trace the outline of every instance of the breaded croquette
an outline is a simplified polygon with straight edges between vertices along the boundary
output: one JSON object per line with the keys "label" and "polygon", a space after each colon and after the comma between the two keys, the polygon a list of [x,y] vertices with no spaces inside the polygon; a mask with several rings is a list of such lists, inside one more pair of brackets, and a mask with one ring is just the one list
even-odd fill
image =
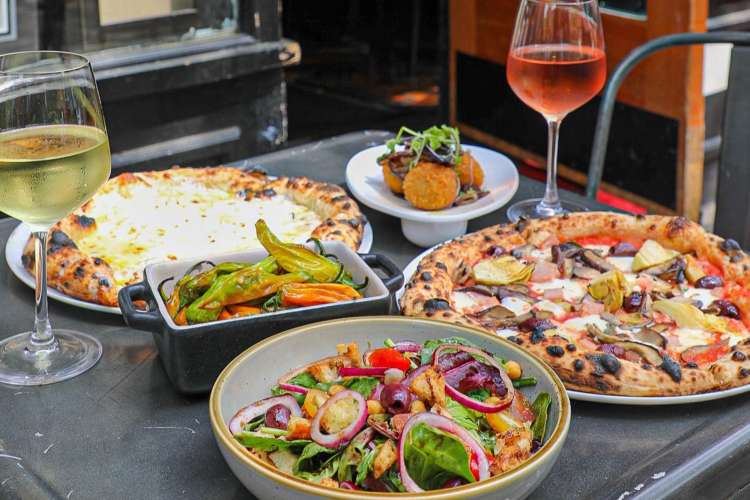
{"label": "breaded croquette", "polygon": [[404,195],[407,201],[417,208],[427,210],[440,210],[451,206],[456,198],[460,188],[459,177],[453,168],[435,163],[425,162],[420,162],[409,171],[404,180],[403,185]]}
{"label": "breaded croquette", "polygon": [[403,182],[401,178],[393,173],[387,159],[380,162],[382,168],[384,181],[391,191],[397,194],[403,194]]}
{"label": "breaded croquette", "polygon": [[484,179],[484,172],[479,164],[468,151],[465,151],[461,157],[461,161],[456,168],[460,178],[461,186],[464,188],[473,187],[479,189],[481,189]]}

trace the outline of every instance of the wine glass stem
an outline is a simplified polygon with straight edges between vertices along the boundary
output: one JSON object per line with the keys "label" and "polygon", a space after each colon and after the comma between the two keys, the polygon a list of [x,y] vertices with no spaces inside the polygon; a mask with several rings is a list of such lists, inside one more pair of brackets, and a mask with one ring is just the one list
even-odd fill
{"label": "wine glass stem", "polygon": [[30,339],[28,350],[35,351],[53,348],[55,341],[50,323],[48,318],[46,254],[48,231],[38,231],[33,233],[35,242],[35,276],[36,280],[35,293],[35,326]]}
{"label": "wine glass stem", "polygon": [[561,119],[557,118],[547,118],[548,128],[547,172],[546,181],[546,185],[544,197],[540,203],[542,209],[553,213],[558,212],[562,209],[558,193],[557,182],[557,174],[558,146],[559,130]]}

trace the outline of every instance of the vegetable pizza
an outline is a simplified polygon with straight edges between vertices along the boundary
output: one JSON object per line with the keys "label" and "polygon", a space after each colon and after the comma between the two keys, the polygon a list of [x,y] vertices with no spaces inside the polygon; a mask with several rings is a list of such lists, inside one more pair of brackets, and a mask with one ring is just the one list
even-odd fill
{"label": "vegetable pizza", "polygon": [[547,360],[569,388],[588,392],[629,396],[664,396],[693,394],[735,387],[750,383],[750,260],[734,240],[724,240],[703,230],[700,226],[681,217],[635,216],[606,213],[582,213],[488,228],[442,245],[422,260],[400,300],[403,314],[472,325],[504,337]]}

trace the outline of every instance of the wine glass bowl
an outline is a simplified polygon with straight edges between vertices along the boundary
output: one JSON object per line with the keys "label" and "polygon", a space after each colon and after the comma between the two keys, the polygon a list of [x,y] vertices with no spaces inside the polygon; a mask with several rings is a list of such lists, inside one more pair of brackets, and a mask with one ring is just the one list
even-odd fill
{"label": "wine glass bowl", "polygon": [[84,372],[93,366],[101,356],[101,345],[95,338],[79,332],[52,329],[48,319],[46,288],[46,265],[47,233],[52,226],[87,201],[108,179],[111,169],[110,150],[98,92],[91,67],[87,59],[77,54],[51,51],[36,51],[0,55],[0,210],[28,224],[31,228],[35,241],[36,301],[34,330],[0,340],[0,382],[18,385],[42,385],[67,379]]}
{"label": "wine glass bowl", "polygon": [[602,25],[596,0],[522,0],[519,10],[507,62],[507,76],[509,84],[516,95],[528,106],[543,115],[548,124],[547,184],[544,198],[523,201],[509,207],[508,218],[514,222],[521,218],[536,218],[550,216],[571,211],[585,210],[584,206],[568,202],[561,202],[557,192],[557,152],[560,123],[566,115],[588,102],[603,88],[606,78],[606,60]]}

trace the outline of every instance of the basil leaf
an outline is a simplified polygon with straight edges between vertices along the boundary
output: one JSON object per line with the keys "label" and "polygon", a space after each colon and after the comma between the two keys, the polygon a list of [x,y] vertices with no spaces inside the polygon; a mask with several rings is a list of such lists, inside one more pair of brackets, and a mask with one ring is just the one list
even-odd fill
{"label": "basil leaf", "polygon": [[298,450],[304,448],[313,442],[309,440],[294,440],[288,441],[272,437],[265,436],[255,432],[247,432],[243,431],[233,436],[244,446],[259,451],[271,452],[280,449],[289,449]]}
{"label": "basil leaf", "polygon": [[443,344],[455,344],[476,347],[476,345],[467,340],[460,337],[447,337],[449,338],[427,340],[423,345],[423,349],[420,352],[420,360],[422,365],[431,363],[433,354],[437,347]]}
{"label": "basil leaf", "polygon": [[457,477],[461,478],[471,483],[476,481],[470,469],[470,458],[463,443],[456,437],[448,433],[425,424],[419,423],[414,426],[406,437],[404,449],[404,461],[410,476],[420,487],[426,490],[440,489],[444,483]]}
{"label": "basil leaf", "polygon": [[271,390],[272,395],[276,396],[281,395],[288,394],[294,397],[297,402],[300,406],[303,405],[305,398],[305,394],[296,393],[282,389],[278,386],[274,386]]}
{"label": "basil leaf", "polygon": [[545,436],[548,416],[548,412],[551,401],[551,397],[547,392],[542,392],[535,398],[531,408],[535,416],[530,429],[534,439],[543,442]]}
{"label": "basil leaf", "polygon": [[347,388],[355,391],[361,394],[364,398],[368,398],[372,393],[379,382],[377,378],[371,377],[353,377],[345,379],[345,380],[340,384]]}
{"label": "basil leaf", "polygon": [[314,442],[308,442],[295,463],[292,472],[296,476],[313,481],[318,481],[324,478],[333,476],[338,468],[338,459],[340,459],[340,451],[322,446]]}
{"label": "basil leaf", "polygon": [[523,377],[516,380],[512,381],[513,387],[518,388],[529,386],[533,386],[537,384],[537,379],[534,377]]}

